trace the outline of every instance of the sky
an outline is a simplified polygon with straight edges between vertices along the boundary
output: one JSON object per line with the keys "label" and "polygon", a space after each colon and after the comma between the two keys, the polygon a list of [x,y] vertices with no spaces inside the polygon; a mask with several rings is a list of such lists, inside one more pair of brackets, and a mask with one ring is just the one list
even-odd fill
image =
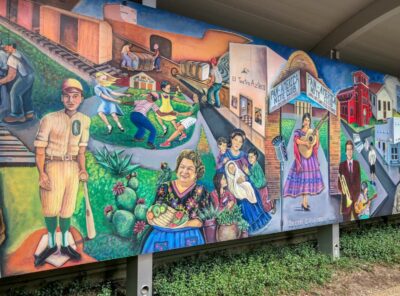
{"label": "sky", "polygon": [[[185,17],[173,14],[159,9],[155,9],[138,4],[129,2],[129,5],[137,10],[137,14],[138,24],[149,28],[187,35],[200,38],[209,29],[226,29],[212,25]],[[363,70],[369,77],[371,82],[378,82],[382,83],[384,79],[384,74],[352,65],[332,60],[312,54],[310,54],[317,68],[320,77],[334,93],[353,85],[351,73],[357,70]],[[81,0],[72,11],[100,19],[103,19],[103,4],[108,3],[120,3],[123,1],[111,0],[100,0],[96,1],[86,0]],[[266,40],[231,30],[225,30],[241,34],[252,40],[252,44],[263,45],[268,46],[284,58],[287,59],[296,49],[291,48]]]}

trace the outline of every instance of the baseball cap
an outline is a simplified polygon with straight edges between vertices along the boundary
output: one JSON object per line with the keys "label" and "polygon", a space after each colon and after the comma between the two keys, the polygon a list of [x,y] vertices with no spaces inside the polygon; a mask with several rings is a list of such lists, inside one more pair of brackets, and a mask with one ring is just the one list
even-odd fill
{"label": "baseball cap", "polygon": [[64,80],[62,86],[62,90],[63,92],[68,90],[71,89],[70,91],[74,91],[72,90],[74,89],[80,92],[83,92],[83,88],[81,83],[76,79],[70,78]]}

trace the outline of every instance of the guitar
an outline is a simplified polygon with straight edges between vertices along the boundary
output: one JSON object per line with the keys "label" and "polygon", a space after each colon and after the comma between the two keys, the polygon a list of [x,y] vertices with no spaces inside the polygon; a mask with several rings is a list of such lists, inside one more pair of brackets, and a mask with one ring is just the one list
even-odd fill
{"label": "guitar", "polygon": [[317,131],[321,128],[322,125],[328,118],[329,113],[327,112],[324,116],[319,122],[315,129],[311,129],[311,128],[307,131],[306,135],[303,136],[299,139],[305,142],[307,142],[312,145],[309,149],[306,145],[299,145],[299,151],[302,157],[308,159],[312,156],[313,148],[316,143],[317,139],[316,135]]}
{"label": "guitar", "polygon": [[355,211],[358,215],[359,214],[367,207],[368,203],[376,198],[377,198],[377,194],[375,194],[372,198],[368,198],[368,201],[367,202],[357,201],[354,206]]}

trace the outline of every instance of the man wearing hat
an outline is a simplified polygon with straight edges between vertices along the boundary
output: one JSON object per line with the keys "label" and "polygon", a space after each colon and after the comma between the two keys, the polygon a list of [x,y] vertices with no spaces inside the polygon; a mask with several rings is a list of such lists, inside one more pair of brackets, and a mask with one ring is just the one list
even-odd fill
{"label": "man wearing hat", "polygon": [[8,71],[6,77],[0,79],[0,85],[5,85],[6,83],[13,82],[10,92],[10,101],[11,113],[2,120],[3,122],[10,123],[21,123],[33,119],[34,115],[32,100],[32,91],[34,80],[34,70],[29,60],[21,52],[17,50],[17,45],[14,43],[10,43],[4,46],[4,51],[9,55],[7,61]]}
{"label": "man wearing hat", "polygon": [[71,217],[75,209],[76,198],[80,181],[88,181],[88,175],[85,164],[85,153],[89,138],[90,118],[82,113],[77,111],[83,100],[83,89],[81,83],[75,79],[67,79],[63,82],[61,99],[64,105],[64,109],[48,114],[42,118],[34,144],[36,151],[36,162],[39,173],[39,183],[42,208],[48,233],[48,246],[42,253],[35,257],[35,266],[43,265],[48,257],[57,251],[56,232],[58,217],[62,236],[61,254],[65,255],[74,260],[78,260],[82,257],[69,244],[68,239]]}

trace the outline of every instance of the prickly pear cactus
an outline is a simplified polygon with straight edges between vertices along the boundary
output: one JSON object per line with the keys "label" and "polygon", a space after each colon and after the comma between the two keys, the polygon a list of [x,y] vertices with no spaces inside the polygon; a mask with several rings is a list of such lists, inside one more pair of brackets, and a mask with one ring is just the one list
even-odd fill
{"label": "prickly pear cactus", "polygon": [[117,210],[114,214],[112,218],[112,221],[115,232],[119,235],[126,238],[131,238],[133,234],[134,226],[136,221],[135,217],[132,213],[125,210]]}
{"label": "prickly pear cactus", "polygon": [[128,174],[127,179],[128,179],[127,186],[132,189],[136,191],[138,189],[139,185],[139,181],[137,177],[137,174],[135,173],[133,173],[129,175]]}
{"label": "prickly pear cactus", "polygon": [[133,211],[135,207],[137,200],[137,196],[135,191],[129,187],[127,187],[123,186],[122,182],[118,182],[113,188],[113,192],[116,197],[116,204],[118,208],[122,210]]}
{"label": "prickly pear cactus", "polygon": [[135,216],[137,219],[138,220],[142,221],[146,220],[146,215],[148,208],[145,204],[145,200],[140,198],[141,199],[138,199],[136,207],[134,211]]}

